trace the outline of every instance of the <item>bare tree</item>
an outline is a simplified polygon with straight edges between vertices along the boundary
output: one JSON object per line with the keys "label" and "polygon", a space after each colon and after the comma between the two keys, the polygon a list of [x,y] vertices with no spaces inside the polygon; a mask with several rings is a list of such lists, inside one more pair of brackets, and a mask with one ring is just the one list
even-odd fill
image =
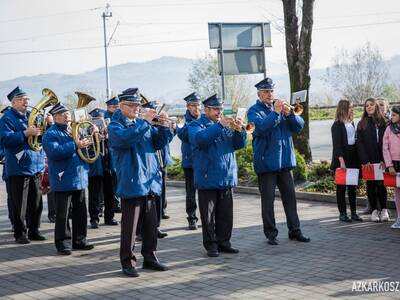
{"label": "bare tree", "polygon": [[[209,54],[202,58],[199,59],[194,62],[190,73],[188,79],[191,89],[196,91],[203,99],[216,93],[220,93],[221,85],[221,81],[219,73],[218,62],[217,58]],[[235,75],[225,76],[226,97],[231,100],[233,111],[238,107],[245,107],[248,105],[250,98],[250,85],[245,76]]]}
{"label": "bare tree", "polygon": [[[286,44],[286,52],[290,83],[291,92],[303,90],[309,91],[311,78],[309,73],[311,56],[311,42],[313,22],[313,10],[314,0],[305,0],[297,2],[296,0],[282,0],[283,6]],[[304,128],[300,134],[294,136],[294,140],[295,146],[308,162],[312,160],[312,156],[309,141],[309,96],[304,103],[304,111],[302,116],[305,122]],[[301,26],[299,30],[299,23]]]}
{"label": "bare tree", "polygon": [[379,96],[384,94],[386,88],[388,76],[387,66],[385,64],[378,48],[373,48],[369,42],[363,46],[350,53],[343,48],[333,59],[333,66],[326,69],[326,75],[322,78],[327,84],[347,98],[351,100],[355,103],[360,104],[368,97]]}

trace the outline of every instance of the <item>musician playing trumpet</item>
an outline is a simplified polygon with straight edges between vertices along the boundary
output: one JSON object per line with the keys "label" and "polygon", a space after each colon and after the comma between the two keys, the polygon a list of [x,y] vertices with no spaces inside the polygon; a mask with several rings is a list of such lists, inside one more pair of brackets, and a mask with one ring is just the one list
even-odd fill
{"label": "musician playing trumpet", "polygon": [[289,238],[295,240],[302,242],[309,242],[310,238],[303,236],[300,228],[300,224],[297,212],[296,198],[293,179],[291,171],[296,165],[292,135],[301,131],[304,125],[304,120],[299,116],[294,114],[290,107],[282,99],[274,100],[273,96],[274,88],[274,84],[271,78],[266,78],[255,85],[259,99],[248,111],[248,120],[255,124],[255,130],[253,136],[254,169],[258,176],[258,180],[261,197],[262,215],[264,229],[264,233],[270,245],[278,245],[277,235],[279,234],[275,224],[274,209],[275,189],[278,185],[287,219],[288,233]]}
{"label": "musician playing trumpet", "polygon": [[[244,147],[247,141],[247,135],[244,129],[238,131],[230,129],[229,126],[232,122],[233,118],[222,115],[223,109],[223,101],[215,95],[213,95],[202,102],[205,108],[205,114],[198,119],[192,121],[189,125],[189,141],[192,146],[193,154],[194,185],[198,189],[200,214],[202,223],[203,243],[209,257],[215,257],[219,256],[219,252],[232,253],[237,253],[240,251],[233,247],[230,242],[233,224],[233,211],[232,188],[237,185],[237,167],[235,155],[235,151]],[[237,119],[236,125],[242,127],[242,120]]]}

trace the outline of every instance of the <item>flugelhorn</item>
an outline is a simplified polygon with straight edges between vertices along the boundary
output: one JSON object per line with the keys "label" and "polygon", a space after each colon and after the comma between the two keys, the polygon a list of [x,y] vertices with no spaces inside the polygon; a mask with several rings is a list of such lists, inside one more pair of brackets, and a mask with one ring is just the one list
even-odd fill
{"label": "flugelhorn", "polygon": [[[286,102],[284,102],[283,105],[283,111],[291,112],[295,115],[298,116],[302,114],[304,110],[304,108],[302,104],[298,103],[297,102],[294,106]],[[273,103],[278,100],[279,99],[274,99]]]}
{"label": "flugelhorn", "polygon": [[42,148],[42,138],[46,130],[47,124],[46,117],[48,117],[44,114],[44,110],[46,107],[54,105],[58,103],[58,99],[55,93],[51,90],[45,87],[42,91],[43,96],[39,103],[33,107],[28,119],[28,127],[33,127],[40,128],[43,130],[39,136],[29,136],[27,142],[31,149],[35,151],[40,151]]}
{"label": "flugelhorn", "polygon": [[[72,136],[75,141],[85,139],[89,139],[89,145],[84,148],[78,148],[77,153],[82,160],[88,163],[94,163],[97,159],[100,153],[100,138],[99,133],[94,124],[87,119],[80,117],[72,122]],[[95,98],[89,95],[79,92],[75,92],[78,97],[78,102],[77,109],[81,109],[87,106],[91,101],[95,100]],[[86,113],[83,115],[87,115]]]}

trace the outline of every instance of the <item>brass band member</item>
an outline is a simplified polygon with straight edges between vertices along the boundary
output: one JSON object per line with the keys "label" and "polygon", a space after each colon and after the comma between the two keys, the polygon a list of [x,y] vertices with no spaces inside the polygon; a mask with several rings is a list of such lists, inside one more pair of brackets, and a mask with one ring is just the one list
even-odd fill
{"label": "brass band member", "polygon": [[[223,102],[215,94],[203,101],[205,108],[205,114],[200,119],[192,121],[189,126],[189,138],[190,142],[193,147],[193,160],[194,180],[195,186],[198,190],[200,214],[202,223],[203,243],[209,257],[215,257],[219,256],[219,252],[234,253],[239,253],[238,249],[232,247],[230,242],[233,224],[233,211],[232,188],[237,185],[237,166],[234,151],[244,147],[247,141],[247,135],[243,127],[241,131],[232,130],[228,128],[232,120],[228,117],[222,116],[223,106]],[[240,128],[243,125],[241,120],[238,120]]]}
{"label": "brass band member", "polygon": [[88,185],[88,164],[81,159],[77,153],[77,148],[84,148],[90,145],[89,139],[76,140],[75,142],[71,134],[71,114],[67,107],[58,102],[49,112],[53,117],[55,123],[47,130],[43,138],[43,147],[46,153],[48,160],[48,168],[50,184],[51,188],[54,193],[56,217],[55,224],[55,245],[59,254],[64,255],[71,255],[71,233],[68,216],[70,207],[72,204],[72,249],[77,250],[90,250],[94,247],[86,241],[87,231],[87,213],[85,191]]}
{"label": "brass band member", "polygon": [[[44,236],[40,234],[39,230],[42,207],[42,196],[40,190],[41,181],[44,170],[44,154],[43,150],[37,151],[33,151],[28,144],[27,140],[29,136],[39,136],[41,133],[41,128],[27,127],[29,115],[27,111],[29,99],[26,93],[18,87],[17,87],[7,95],[8,99],[11,103],[11,109],[5,112],[0,121],[1,143],[4,148],[6,164],[5,165],[9,182],[10,194],[13,207],[14,235],[16,242],[22,244],[30,243],[30,240],[45,240]],[[28,226],[28,236],[26,236],[27,230]]]}
{"label": "brass band member", "polygon": [[195,120],[200,118],[201,114],[201,101],[199,96],[194,92],[184,98],[186,105],[187,109],[185,115],[185,123],[183,127],[177,129],[177,134],[179,138],[182,142],[181,146],[182,158],[182,167],[184,171],[185,177],[186,205],[186,210],[189,230],[197,230],[197,223],[198,219],[196,215],[196,211],[197,207],[196,202],[196,189],[194,186],[193,163],[192,158],[192,151],[191,146],[189,142],[188,127],[191,122]]}
{"label": "brass band member", "polygon": [[[136,234],[136,230],[139,218],[142,220],[142,236],[143,240],[141,252],[144,258],[143,267],[159,271],[166,271],[167,267],[159,262],[156,256],[157,242],[157,217],[155,201],[155,196],[161,195],[161,176],[159,170],[160,166],[156,154],[156,150],[160,149],[166,145],[171,135],[169,128],[156,128],[150,125],[156,114],[154,110],[149,109],[144,114],[143,119],[138,118],[139,114],[141,96],[138,89],[129,89],[124,93],[119,95],[120,109],[115,112],[108,129],[110,143],[117,176],[117,194],[121,199],[122,216],[121,221],[121,232],[120,259],[123,273],[128,276],[137,277],[136,264],[136,258],[133,252]],[[166,113],[162,113],[162,117],[166,117]]]}
{"label": "brass band member", "polygon": [[264,233],[270,245],[278,245],[277,239],[278,231],[275,224],[274,209],[275,189],[278,185],[287,220],[287,225],[289,229],[289,238],[302,242],[309,242],[310,238],[304,237],[300,229],[300,224],[297,212],[296,198],[293,179],[291,171],[296,165],[292,138],[292,134],[300,132],[304,125],[304,120],[299,116],[297,116],[284,109],[284,100],[278,100],[274,101],[273,93],[274,89],[274,84],[271,78],[266,78],[255,85],[258,91],[259,100],[248,110],[248,121],[255,124],[255,129],[253,136],[254,167],[258,177],[259,187],[261,195],[262,209],[262,216],[264,228]]}

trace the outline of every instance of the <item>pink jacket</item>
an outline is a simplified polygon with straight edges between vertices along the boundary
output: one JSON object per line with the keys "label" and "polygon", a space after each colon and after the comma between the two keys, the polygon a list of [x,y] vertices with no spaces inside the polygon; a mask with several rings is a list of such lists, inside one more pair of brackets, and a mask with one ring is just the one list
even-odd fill
{"label": "pink jacket", "polygon": [[392,160],[393,161],[400,161],[400,134],[396,135],[391,131],[390,126],[388,126],[385,131],[383,139],[383,154],[385,162],[386,167],[390,167],[393,166]]}

